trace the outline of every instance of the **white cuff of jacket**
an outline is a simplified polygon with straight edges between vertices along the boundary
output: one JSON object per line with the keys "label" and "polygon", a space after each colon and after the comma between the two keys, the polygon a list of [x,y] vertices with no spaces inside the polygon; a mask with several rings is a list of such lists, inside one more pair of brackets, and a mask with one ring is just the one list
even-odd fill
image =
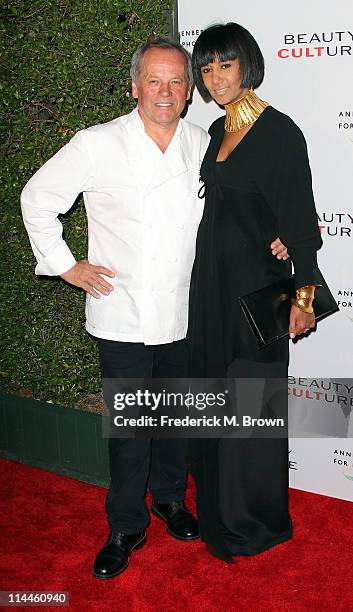
{"label": "white cuff of jacket", "polygon": [[44,258],[39,261],[35,269],[35,275],[43,275],[56,276],[65,273],[75,265],[76,261],[72,253],[64,240],[61,240],[53,251]]}

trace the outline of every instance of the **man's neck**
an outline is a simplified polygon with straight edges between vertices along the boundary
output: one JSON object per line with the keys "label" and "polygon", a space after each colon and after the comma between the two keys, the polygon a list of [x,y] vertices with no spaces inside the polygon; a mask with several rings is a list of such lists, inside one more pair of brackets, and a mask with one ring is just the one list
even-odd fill
{"label": "man's neck", "polygon": [[164,153],[167,149],[176,131],[180,119],[170,125],[160,125],[150,121],[139,112],[140,117],[143,122],[145,131],[148,136],[156,143],[160,150]]}

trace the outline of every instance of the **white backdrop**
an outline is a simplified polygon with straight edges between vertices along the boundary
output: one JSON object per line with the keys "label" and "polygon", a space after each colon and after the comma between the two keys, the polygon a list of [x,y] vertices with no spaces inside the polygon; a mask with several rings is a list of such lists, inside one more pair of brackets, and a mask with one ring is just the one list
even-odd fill
{"label": "white backdrop", "polygon": [[[291,347],[289,406],[293,426],[299,426],[304,435],[320,437],[291,438],[290,468],[291,486],[298,488],[353,500],[353,321],[353,275],[352,271],[353,219],[352,193],[353,159],[353,4],[351,0],[336,0],[330,3],[319,0],[298,0],[294,3],[284,3],[280,0],[254,0],[250,3],[227,0],[202,0],[197,1],[179,0],[179,27],[181,43],[190,51],[201,30],[212,23],[234,21],[246,27],[256,38],[265,57],[266,71],[263,85],[257,91],[261,97],[280,110],[290,115],[303,131],[307,141],[312,171],[316,204],[324,245],[319,254],[319,265],[341,308],[340,312],[321,322],[318,331]],[[206,105],[196,91],[186,119],[207,128],[222,111],[212,102]]]}

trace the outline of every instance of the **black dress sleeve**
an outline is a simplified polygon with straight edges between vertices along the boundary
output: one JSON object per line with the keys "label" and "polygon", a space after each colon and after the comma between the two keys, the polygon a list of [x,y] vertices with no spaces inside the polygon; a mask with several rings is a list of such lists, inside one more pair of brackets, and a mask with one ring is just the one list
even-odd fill
{"label": "black dress sleeve", "polygon": [[219,134],[223,132],[224,122],[224,116],[222,116],[213,121],[208,130],[208,132],[211,137],[212,138]]}
{"label": "black dress sleeve", "polygon": [[264,163],[264,170],[261,174],[260,187],[266,200],[277,220],[278,231],[280,239],[287,247],[293,262],[296,279],[296,288],[315,283],[315,271],[317,267],[317,250],[323,245],[319,229],[312,187],[312,180],[305,139],[301,131],[289,117],[281,115],[284,119],[267,138],[271,139],[266,148],[271,160]]}

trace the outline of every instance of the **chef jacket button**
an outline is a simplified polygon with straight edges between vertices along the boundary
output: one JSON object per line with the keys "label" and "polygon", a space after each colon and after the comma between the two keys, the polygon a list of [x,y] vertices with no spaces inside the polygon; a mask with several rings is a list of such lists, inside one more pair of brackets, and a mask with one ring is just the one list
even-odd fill
{"label": "chef jacket button", "polygon": [[170,293],[175,293],[175,288],[170,288]]}
{"label": "chef jacket button", "polygon": [[185,229],[185,225],[184,224],[180,226],[180,229],[183,230]]}
{"label": "chef jacket button", "polygon": [[173,261],[175,262],[173,263],[177,263],[179,261],[178,257],[175,257]]}
{"label": "chef jacket button", "polygon": [[152,256],[151,257],[151,261],[155,261],[156,260],[156,256],[154,255]]}

